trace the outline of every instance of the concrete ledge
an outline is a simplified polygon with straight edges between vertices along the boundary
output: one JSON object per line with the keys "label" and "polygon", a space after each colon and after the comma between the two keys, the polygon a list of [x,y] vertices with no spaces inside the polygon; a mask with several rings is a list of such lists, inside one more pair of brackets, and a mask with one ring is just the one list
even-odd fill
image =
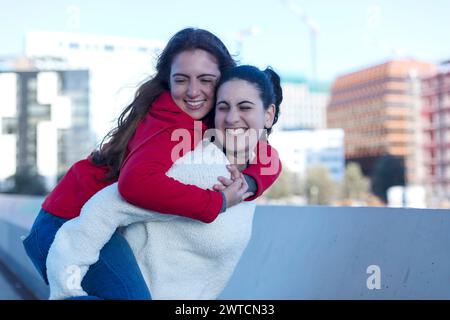
{"label": "concrete ledge", "polygon": [[[450,299],[450,213],[446,210],[408,209],[353,207],[316,207],[264,206],[258,208],[255,217],[252,238],[231,280],[221,296],[222,299]],[[373,283],[374,271],[367,272],[368,266],[378,266],[380,270],[380,289],[368,290],[367,282]]]}
{"label": "concrete ledge", "polygon": [[[284,206],[258,206],[255,216],[252,238],[231,280],[219,298],[224,299],[450,299],[450,213],[445,210],[376,208],[354,207],[306,207]],[[0,195],[0,258],[28,287],[38,298],[47,299],[48,289],[25,254],[20,237],[26,235],[39,210],[42,198]],[[379,267],[380,289],[369,289],[366,284],[374,280],[373,271],[367,272],[369,266]]]}
{"label": "concrete ledge", "polygon": [[38,299],[47,299],[48,295],[48,287],[41,278],[26,254],[21,239],[28,234],[30,230],[35,218],[39,211],[43,199],[39,197],[33,197],[13,195],[10,196],[0,195],[0,259],[21,281]]}

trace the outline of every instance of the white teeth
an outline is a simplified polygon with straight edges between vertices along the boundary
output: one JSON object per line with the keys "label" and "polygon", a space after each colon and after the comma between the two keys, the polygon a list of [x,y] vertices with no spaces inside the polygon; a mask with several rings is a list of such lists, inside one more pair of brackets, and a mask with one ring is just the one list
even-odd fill
{"label": "white teeth", "polygon": [[232,135],[237,135],[244,134],[246,130],[247,129],[241,128],[236,128],[234,129],[226,129],[227,134]]}
{"label": "white teeth", "polygon": [[204,101],[205,103],[205,100],[200,100],[202,101],[187,101],[185,102],[191,106],[196,107],[200,106]]}

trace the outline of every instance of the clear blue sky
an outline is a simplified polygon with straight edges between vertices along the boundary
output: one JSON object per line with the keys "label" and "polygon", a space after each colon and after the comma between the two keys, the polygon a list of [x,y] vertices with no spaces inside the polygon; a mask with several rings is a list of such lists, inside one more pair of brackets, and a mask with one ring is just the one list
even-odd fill
{"label": "clear blue sky", "polygon": [[[77,6],[80,12],[79,23],[72,24],[73,31],[87,33],[166,40],[179,29],[188,26],[205,28],[217,34],[234,54],[237,49],[235,34],[239,31],[255,25],[261,30],[258,34],[246,39],[242,49],[242,62],[255,64],[261,67],[268,65],[285,74],[311,75],[310,40],[307,26],[280,0],[240,0],[236,1],[192,0],[126,0],[14,0],[0,0],[0,55],[19,54],[23,52],[24,33],[31,29],[57,31],[69,31],[69,22],[73,20],[73,6]],[[317,40],[317,74],[319,79],[330,81],[337,75],[380,62],[395,56],[408,56],[434,62],[450,58],[450,45],[448,34],[450,30],[450,0],[382,0],[378,1],[360,0],[291,0],[295,5],[302,8],[307,15],[319,25],[320,31]]]}

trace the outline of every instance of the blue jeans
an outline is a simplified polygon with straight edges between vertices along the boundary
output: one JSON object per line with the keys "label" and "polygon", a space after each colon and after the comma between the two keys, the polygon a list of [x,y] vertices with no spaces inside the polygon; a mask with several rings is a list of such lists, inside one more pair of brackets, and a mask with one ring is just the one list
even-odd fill
{"label": "blue jeans", "polygon": [[[110,240],[103,248],[100,253],[99,259],[95,264],[90,267],[81,284],[84,291],[88,293],[89,297],[75,297],[71,299],[97,299],[130,300],[151,300],[151,296],[131,248],[126,240],[121,234],[116,231]],[[59,228],[68,220],[55,216],[42,209],[39,213],[31,229],[30,233],[23,242],[27,254],[42,277],[47,285],[46,262],[49,249]]]}

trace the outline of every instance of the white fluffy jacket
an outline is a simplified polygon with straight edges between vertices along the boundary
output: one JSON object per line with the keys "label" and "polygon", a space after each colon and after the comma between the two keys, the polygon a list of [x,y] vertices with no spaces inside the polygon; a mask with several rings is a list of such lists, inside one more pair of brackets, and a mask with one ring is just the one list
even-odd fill
{"label": "white fluffy jacket", "polygon": [[[227,209],[211,223],[207,223],[175,215],[157,213],[131,205],[121,198],[115,183],[96,193],[83,207],[80,216],[65,223],[58,231],[47,258],[47,274],[50,286],[50,299],[62,299],[74,296],[88,295],[81,287],[81,282],[89,267],[98,261],[100,251],[119,227],[128,226],[122,231],[133,251],[153,299],[215,299],[224,288],[250,239],[255,206],[254,202],[245,202]],[[224,165],[229,163],[223,152],[213,144],[203,141],[195,149],[176,161],[166,174],[182,183],[196,185],[204,189],[211,189],[216,182],[218,176],[231,176]]]}

